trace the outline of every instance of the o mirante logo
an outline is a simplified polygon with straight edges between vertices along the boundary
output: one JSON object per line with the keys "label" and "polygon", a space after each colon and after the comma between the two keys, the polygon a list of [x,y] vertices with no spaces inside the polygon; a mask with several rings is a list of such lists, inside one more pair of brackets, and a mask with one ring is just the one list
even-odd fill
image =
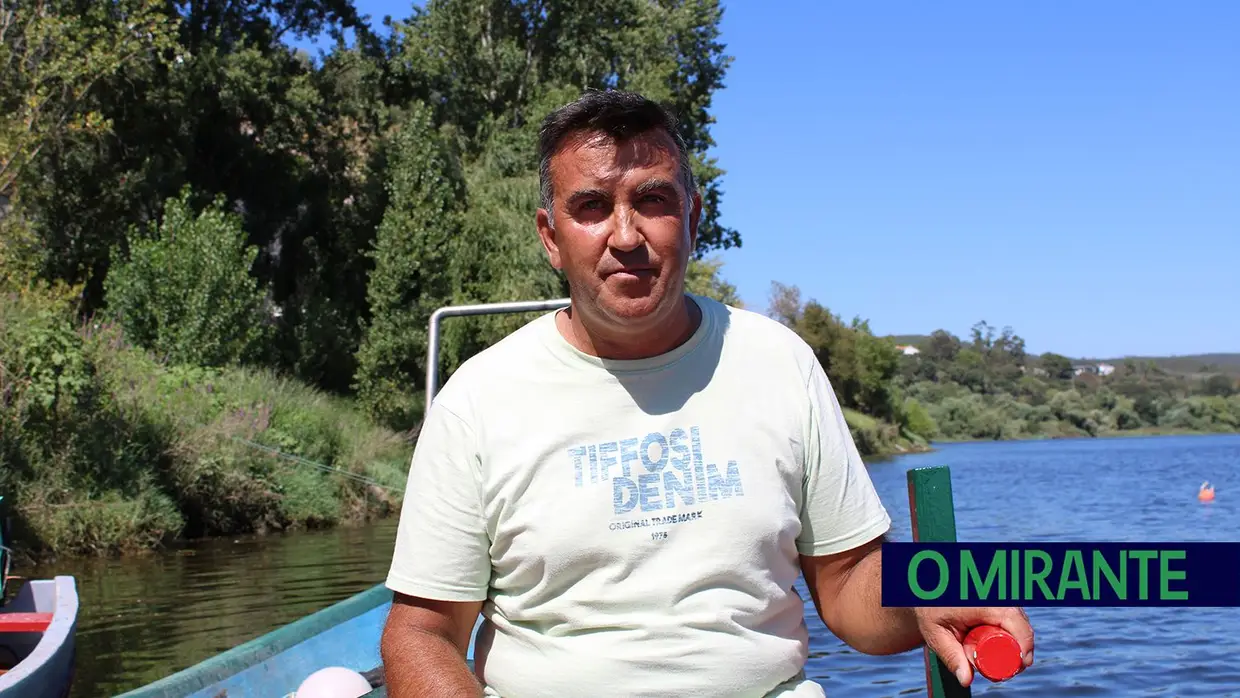
{"label": "o mirante logo", "polygon": [[1240,606],[1240,543],[1122,543],[1106,542],[1054,543],[884,543],[883,548],[882,589],[884,607],[934,606],[1174,606],[1225,607]]}

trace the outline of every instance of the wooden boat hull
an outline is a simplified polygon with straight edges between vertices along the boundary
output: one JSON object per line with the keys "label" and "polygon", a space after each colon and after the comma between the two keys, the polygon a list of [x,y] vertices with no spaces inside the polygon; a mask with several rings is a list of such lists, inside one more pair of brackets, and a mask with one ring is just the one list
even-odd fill
{"label": "wooden boat hull", "polygon": [[[0,632],[0,652],[7,650],[21,659],[14,667],[0,676],[0,698],[65,698],[72,684],[76,629],[79,602],[75,581],[72,576],[58,576],[50,580],[33,580],[22,586],[13,600],[0,609],[0,617],[9,616],[9,620],[16,620],[21,613],[23,620],[29,618],[43,631]],[[0,627],[17,627],[11,624],[0,623]],[[51,614],[50,623],[45,618],[45,614]]]}
{"label": "wooden boat hull", "polygon": [[[377,586],[156,682],[123,694],[117,698],[278,698],[291,696],[304,679],[315,671],[328,667],[345,667],[363,674],[381,667],[380,638],[391,604],[392,592],[382,585]],[[381,686],[369,695],[385,695]],[[472,659],[472,643],[469,654]]]}

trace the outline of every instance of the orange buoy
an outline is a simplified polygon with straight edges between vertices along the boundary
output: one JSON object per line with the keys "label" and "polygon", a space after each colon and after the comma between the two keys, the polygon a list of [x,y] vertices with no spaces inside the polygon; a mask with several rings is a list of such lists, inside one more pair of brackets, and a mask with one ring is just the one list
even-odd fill
{"label": "orange buoy", "polygon": [[1215,497],[1214,487],[1207,482],[1202,483],[1198,493],[1198,499],[1203,502],[1213,501]]}

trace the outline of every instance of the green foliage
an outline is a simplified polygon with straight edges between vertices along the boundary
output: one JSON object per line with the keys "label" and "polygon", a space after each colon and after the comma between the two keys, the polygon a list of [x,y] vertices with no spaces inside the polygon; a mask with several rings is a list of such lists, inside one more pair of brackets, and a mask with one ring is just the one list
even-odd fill
{"label": "green foliage", "polygon": [[[470,160],[495,145],[497,131],[522,131],[536,124],[546,112],[588,89],[631,88],[670,105],[682,119],[681,130],[693,152],[694,172],[703,191],[704,211],[699,233],[699,253],[740,245],[739,234],[719,224],[722,169],[706,154],[712,145],[709,107],[731,61],[718,37],[722,11],[717,0],[656,2],[652,0],[605,0],[601,2],[521,0],[479,4],[456,0],[432,0],[405,22],[397,23],[393,68],[407,93],[439,105],[439,120],[454,127]],[[527,140],[507,175],[535,167],[533,141]]]}
{"label": "green foliage", "polygon": [[369,412],[382,422],[398,429],[412,429],[420,415],[413,394],[421,384],[428,344],[427,323],[435,308],[447,304],[451,291],[450,267],[453,242],[460,227],[458,206],[463,194],[463,183],[456,173],[455,159],[433,129],[427,109],[414,109],[395,137],[388,174],[389,204],[378,232],[374,252],[375,267],[368,286],[371,320],[358,355],[358,397]]}
{"label": "green foliage", "polygon": [[927,442],[920,435],[902,432],[899,426],[864,414],[848,408],[843,408],[845,419],[858,450],[863,456],[874,455],[886,455],[917,450],[924,450]]}
{"label": "green foliage", "polygon": [[116,75],[145,55],[152,55],[172,45],[172,26],[155,0],[97,0],[88,4],[59,0],[25,0],[0,3],[0,190],[0,197],[10,197],[22,172],[44,147],[74,135],[100,136],[111,126],[106,115],[88,105],[87,100],[98,81]]}
{"label": "green foliage", "polygon": [[[462,222],[463,226],[452,262],[453,304],[466,304],[566,297],[567,289],[562,276],[551,267],[532,227],[532,212],[538,208],[538,180],[534,171],[508,172],[515,155],[507,147],[495,146],[486,157],[472,164],[467,171],[469,205]],[[527,314],[456,318],[444,324],[442,375],[447,376],[468,357],[502,338],[530,320]]]}
{"label": "green foliage", "polygon": [[174,363],[213,366],[255,361],[263,356],[270,334],[263,313],[263,293],[249,272],[258,250],[246,244],[239,217],[226,213],[222,197],[198,215],[193,215],[188,188],[179,198],[167,201],[162,220],[149,237],[133,236],[128,259],[116,259],[107,283],[110,311],[115,314],[131,339]]}
{"label": "green foliage", "polygon": [[1202,393],[1206,395],[1223,397],[1227,397],[1240,391],[1237,386],[1240,381],[1231,378],[1231,377],[1221,374],[1215,374],[1210,376],[1203,382]]}
{"label": "green foliage", "polygon": [[792,328],[809,344],[828,375],[842,405],[891,422],[900,418],[900,398],[893,382],[900,368],[900,353],[891,339],[874,336],[867,323],[857,318],[849,325],[814,300],[801,306],[799,289],[775,283],[772,288],[771,303],[769,313]]}
{"label": "green foliage", "polygon": [[[398,505],[409,448],[395,433],[375,427],[347,404],[265,370],[168,365],[128,343],[119,327],[102,322],[75,325],[69,304],[39,292],[7,295],[0,304],[0,396],[0,490],[13,505],[18,543],[28,552],[101,553],[151,547],[176,536],[257,531],[337,523],[385,513]],[[271,448],[327,466],[328,471],[273,454]],[[349,472],[377,482],[378,487],[340,474]]]}
{"label": "green foliage", "polygon": [[[292,3],[205,1],[191,4],[155,3],[151,17],[176,29],[166,50],[137,52],[128,59],[122,74],[105,73],[92,85],[87,105],[109,124],[106,139],[72,134],[45,142],[22,179],[22,210],[35,244],[35,266],[42,277],[82,285],[85,313],[105,308],[107,271],[129,228],[147,228],[156,211],[190,185],[200,208],[221,195],[239,212],[248,242],[261,250],[253,270],[279,316],[268,363],[337,393],[351,392],[358,374],[357,359],[372,307],[368,286],[376,231],[389,206],[385,174],[397,143],[390,134],[426,103],[434,129],[448,141],[468,179],[459,248],[451,260],[453,299],[555,297],[562,289],[558,276],[548,269],[533,232],[533,199],[510,196],[536,180],[536,129],[543,115],[589,88],[622,87],[642,90],[678,111],[705,201],[697,254],[740,244],[739,233],[720,225],[722,169],[709,156],[712,100],[731,61],[718,37],[722,9],[717,2],[633,0],[474,3],[440,0],[418,7],[382,41],[360,22],[352,3],[321,0]],[[447,371],[520,317],[456,323],[444,367]],[[284,44],[302,30],[341,37],[352,28],[356,41],[349,47],[342,40],[317,62]],[[492,259],[489,244],[520,253],[501,261]]]}
{"label": "green foliage", "polygon": [[14,292],[38,283],[39,279],[38,273],[42,252],[37,238],[31,230],[29,224],[17,206],[0,194],[0,292]]}
{"label": "green foliage", "polygon": [[924,402],[943,439],[992,439],[1091,436],[1162,431],[1235,431],[1240,418],[1234,404],[1222,399],[1231,385],[1231,379],[1197,381],[1170,374],[1149,361],[1126,361],[1109,375],[1098,375],[1086,369],[1079,373],[1073,362],[1060,354],[1046,353],[1034,358],[1024,355],[1024,341],[1007,329],[998,338],[987,324],[979,323],[969,344],[941,330],[921,345],[922,353],[904,358],[897,385],[906,393]]}
{"label": "green foliage", "polygon": [[1048,352],[1041,355],[1038,368],[1043,372],[1045,376],[1053,380],[1063,381],[1071,380],[1074,374],[1073,367],[1070,359],[1061,355]]}
{"label": "green foliage", "polygon": [[914,398],[907,398],[903,406],[903,422],[909,431],[926,439],[933,439],[939,435],[939,427],[922,404]]}
{"label": "green foliage", "polygon": [[708,297],[730,306],[740,308],[744,307],[734,285],[723,279],[721,275],[722,261],[717,259],[691,259],[686,274],[686,289],[690,292],[701,296]]}
{"label": "green foliage", "polygon": [[1227,375],[1215,374],[1202,379],[1172,375],[1151,361],[1127,361],[1109,375],[1080,371],[1069,358],[1049,352],[1033,358],[1026,354],[1024,340],[1007,327],[1000,331],[983,321],[974,326],[968,342],[941,329],[917,340],[919,352],[904,356],[895,350],[894,337],[875,338],[867,323],[857,318],[847,325],[814,300],[803,304],[798,288],[774,282],[767,314],[794,329],[815,351],[845,408],[851,412],[850,425],[863,453],[897,450],[881,433],[880,424],[924,439],[977,440],[1098,436],[1122,433],[1240,431],[1240,395]]}
{"label": "green foliage", "polygon": [[72,409],[80,393],[88,386],[91,370],[81,350],[81,339],[68,320],[65,308],[57,303],[45,300],[36,294],[10,294],[3,304],[3,325],[0,329],[0,341],[5,360],[6,378],[11,381],[7,404],[19,408],[13,413],[25,419],[54,420],[57,414]]}

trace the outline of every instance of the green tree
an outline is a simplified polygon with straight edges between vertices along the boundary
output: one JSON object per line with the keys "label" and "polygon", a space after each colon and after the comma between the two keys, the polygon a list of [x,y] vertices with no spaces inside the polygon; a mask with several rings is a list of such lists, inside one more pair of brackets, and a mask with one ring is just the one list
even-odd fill
{"label": "green tree", "polygon": [[88,102],[93,88],[104,78],[118,74],[135,61],[171,46],[171,25],[156,0],[99,0],[85,4],[60,0],[25,0],[0,3],[0,190],[0,196],[10,198],[23,169],[46,147],[76,133],[97,136],[109,129],[108,118]]}
{"label": "green tree", "polygon": [[703,296],[715,299],[725,304],[735,307],[744,307],[734,285],[726,281],[721,275],[722,261],[717,259],[691,259],[689,265],[686,276],[687,291]]}
{"label": "green tree", "polygon": [[156,0],[104,0],[87,4],[55,0],[27,0],[19,2],[0,2],[0,285],[12,288],[30,285],[37,278],[44,254],[40,240],[20,202],[18,183],[42,151],[73,138],[99,138],[109,131],[111,123],[92,101],[99,82],[122,72],[135,63],[158,55],[172,43],[170,22],[159,11]]}
{"label": "green tree", "polygon": [[[5,257],[44,279],[80,286],[83,311],[88,314],[106,304],[105,281],[115,250],[125,250],[124,230],[151,225],[167,201],[189,185],[200,208],[222,194],[240,217],[248,242],[259,249],[253,271],[277,311],[271,363],[332,391],[351,391],[364,329],[370,325],[369,279],[375,261],[368,254],[388,205],[389,135],[421,103],[429,106],[432,123],[459,159],[466,185],[454,255],[447,259],[452,301],[483,302],[563,295],[563,280],[546,264],[531,223],[537,200],[537,128],[543,115],[590,88],[622,87],[642,90],[678,112],[705,202],[694,272],[712,250],[740,244],[739,234],[719,224],[721,170],[710,157],[711,102],[730,61],[719,39],[720,6],[714,0],[622,0],[545,2],[541,0],[436,0],[419,7],[384,40],[367,29],[349,0],[202,0],[195,3],[150,3],[151,16],[172,28],[166,50],[135,53],[124,68],[96,79],[82,104],[111,127],[104,133],[70,132],[45,144],[22,171],[22,225],[7,225]],[[517,316],[450,322],[445,339],[445,369],[496,340],[524,318]],[[326,33],[337,43],[316,60],[285,43],[293,37]],[[118,7],[141,0],[110,0],[97,6]],[[712,292],[728,292],[722,278]]]}
{"label": "green tree", "polygon": [[890,338],[875,337],[867,322],[855,317],[851,324],[846,324],[826,307],[813,300],[801,305],[798,287],[773,283],[768,313],[797,332],[813,350],[819,362],[830,379],[842,405],[888,421],[898,421],[902,415],[895,379],[899,372],[901,355]]}
{"label": "green tree", "polygon": [[[722,9],[716,0],[498,0],[480,3],[463,0],[431,0],[407,21],[395,23],[392,46],[393,84],[403,98],[421,99],[436,106],[438,122],[452,125],[468,162],[481,155],[501,132],[534,128],[547,112],[588,89],[633,89],[668,105],[680,118],[680,130],[692,152],[693,168],[703,194],[703,216],[698,235],[698,254],[740,245],[740,234],[720,224],[722,170],[708,152],[712,146],[710,105],[732,60],[719,40]],[[534,147],[520,148],[520,163],[529,171],[536,167]]]}
{"label": "green tree", "polygon": [[[98,79],[88,95],[88,105],[111,126],[101,137],[73,133],[42,148],[22,179],[23,205],[42,253],[39,267],[42,277],[83,285],[83,309],[87,314],[105,305],[104,283],[114,250],[125,248],[124,233],[133,226],[145,227],[160,214],[164,201],[190,185],[198,208],[223,195],[238,212],[249,243],[260,249],[253,270],[280,311],[274,362],[333,389],[347,389],[360,332],[358,319],[366,316],[365,282],[371,262],[365,255],[386,204],[377,152],[388,114],[382,95],[382,55],[347,0],[203,0],[192,3],[154,2],[151,6],[173,30],[171,46],[158,55],[137,54],[122,70]],[[281,42],[299,35],[340,32],[353,27],[359,44],[351,49],[340,44],[319,63]],[[86,8],[113,3],[75,3]]]}
{"label": "green tree", "polygon": [[903,420],[908,430],[928,440],[939,436],[938,426],[923,405],[917,399],[907,398],[903,406]]}
{"label": "green tree", "polygon": [[118,318],[130,339],[174,363],[214,366],[257,361],[264,357],[270,332],[268,318],[264,312],[264,294],[250,273],[258,249],[246,245],[239,216],[227,212],[222,196],[198,215],[191,209],[191,192],[187,188],[179,197],[166,202],[163,218],[147,235],[132,232],[127,259],[118,252],[107,281],[110,311]]}
{"label": "green tree", "polygon": [[1236,381],[1227,375],[1221,374],[1215,374],[1208,377],[1203,383],[1201,391],[1203,395],[1210,396],[1228,397],[1237,391]]}
{"label": "green tree", "polygon": [[1074,371],[1071,360],[1064,356],[1050,352],[1045,352],[1039,358],[1039,366],[1051,380],[1067,381],[1073,379]]}
{"label": "green tree", "polygon": [[379,229],[373,252],[375,264],[368,288],[371,318],[358,354],[356,382],[359,398],[370,413],[395,429],[412,429],[422,410],[414,393],[424,386],[428,318],[436,307],[447,304],[451,293],[449,261],[453,256],[452,244],[459,225],[459,203],[463,198],[463,184],[454,156],[432,126],[429,110],[415,108],[394,137],[388,174],[389,204]]}
{"label": "green tree", "polygon": [[800,290],[795,286],[788,286],[778,282],[772,282],[768,304],[767,315],[791,328],[795,328],[800,318],[802,311],[802,304]]}

